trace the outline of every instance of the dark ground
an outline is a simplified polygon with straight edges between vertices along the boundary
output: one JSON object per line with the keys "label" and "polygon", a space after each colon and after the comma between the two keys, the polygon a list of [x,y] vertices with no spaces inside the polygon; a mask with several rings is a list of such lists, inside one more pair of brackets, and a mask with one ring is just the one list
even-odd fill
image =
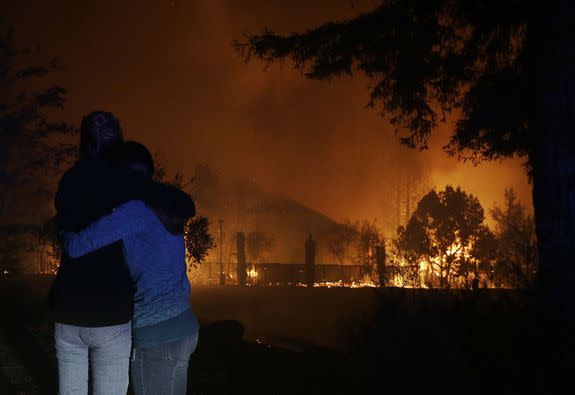
{"label": "dark ground", "polygon": [[[561,324],[539,311],[530,295],[512,291],[484,291],[480,293],[387,289],[377,295],[377,314],[357,319],[343,331],[349,338],[344,348],[318,348],[311,339],[321,339],[322,331],[345,323],[338,321],[326,326],[324,321],[335,320],[325,308],[318,309],[313,299],[332,299],[337,311],[354,309],[353,299],[359,312],[365,307],[365,290],[335,289],[281,289],[259,288],[237,289],[207,289],[200,292],[203,305],[198,313],[202,326],[198,348],[191,361],[189,375],[190,394],[275,393],[508,393],[573,393],[574,365],[569,362],[573,349],[571,327]],[[51,337],[51,327],[44,301],[52,278],[28,278],[24,279],[0,279],[0,394],[55,394],[57,390],[55,357]],[[227,311],[234,311],[234,303],[247,315],[246,300],[266,300],[258,306],[267,335],[275,328],[269,321],[282,322],[288,315],[290,293],[296,299],[306,296],[310,302],[301,319],[307,322],[312,317],[325,325],[317,325],[319,332],[306,336],[302,329],[309,331],[312,326],[296,325],[294,331],[301,340],[296,348],[245,340],[257,334],[257,319],[245,316],[250,328],[245,333],[241,315],[229,316],[223,309],[218,320],[212,315],[209,322],[203,319],[201,311],[225,302]],[[569,385],[563,390],[558,389],[563,383]],[[327,339],[334,334],[325,333]]]}

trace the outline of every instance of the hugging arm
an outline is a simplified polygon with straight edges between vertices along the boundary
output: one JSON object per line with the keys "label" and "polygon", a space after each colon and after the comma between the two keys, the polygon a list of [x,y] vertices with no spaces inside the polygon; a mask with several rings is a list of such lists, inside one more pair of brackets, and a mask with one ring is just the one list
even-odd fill
{"label": "hugging arm", "polygon": [[[114,207],[118,207],[127,202],[137,200],[142,201],[156,212],[169,233],[179,233],[174,228],[181,230],[185,221],[195,215],[195,206],[191,197],[177,187],[156,182],[143,175],[121,168],[112,168],[102,165],[90,167],[86,164],[86,168],[75,168],[65,174],[59,184],[55,202],[58,224],[61,230],[68,232],[78,232]],[[86,196],[86,180],[95,176],[98,186],[89,189],[91,194],[96,193],[97,197]],[[98,204],[100,209],[92,210],[86,216],[85,209],[88,200],[92,204]]]}
{"label": "hugging arm", "polygon": [[115,207],[129,200],[141,200],[156,213],[157,217],[160,219],[166,230],[173,234],[182,232],[185,221],[194,216],[196,212],[196,208],[193,199],[185,192],[175,186],[154,181],[142,175],[131,172],[118,172],[117,177],[116,184],[120,186],[115,193]]}
{"label": "hugging arm", "polygon": [[153,223],[154,218],[149,212],[144,203],[140,201],[129,201],[116,209],[111,213],[100,218],[84,229],[78,232],[62,232],[61,235],[62,244],[66,252],[70,257],[75,258],[85,255],[122,239],[129,235],[144,231],[150,227]]}
{"label": "hugging arm", "polygon": [[149,198],[146,202],[163,224],[166,230],[172,234],[178,234],[183,232],[184,224],[186,220],[194,216],[196,212],[195,204],[190,196],[185,192],[174,186],[166,184],[154,183],[151,187]]}

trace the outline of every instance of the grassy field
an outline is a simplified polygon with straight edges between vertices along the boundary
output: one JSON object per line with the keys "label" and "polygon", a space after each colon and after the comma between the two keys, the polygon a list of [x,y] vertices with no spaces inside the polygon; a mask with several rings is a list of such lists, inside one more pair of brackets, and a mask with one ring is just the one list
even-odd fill
{"label": "grassy field", "polygon": [[[192,303],[202,325],[199,346],[189,366],[190,394],[243,393],[420,393],[431,391],[447,393],[516,393],[521,392],[552,393],[552,385],[559,385],[572,368],[567,362],[574,349],[570,327],[560,325],[540,312],[529,295],[511,291],[483,291],[479,293],[391,289],[377,290],[373,289],[224,287],[220,288],[193,288]],[[44,301],[53,278],[0,279],[0,307],[2,311],[0,338],[0,394],[56,394],[56,367],[52,341],[52,327]]]}

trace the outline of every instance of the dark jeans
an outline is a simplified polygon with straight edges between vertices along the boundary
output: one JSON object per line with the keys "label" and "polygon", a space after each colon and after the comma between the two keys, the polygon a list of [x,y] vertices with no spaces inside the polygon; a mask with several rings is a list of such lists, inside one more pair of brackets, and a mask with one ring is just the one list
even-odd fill
{"label": "dark jeans", "polygon": [[192,354],[196,347],[198,340],[198,331],[196,333],[179,340],[173,342],[163,343],[149,347],[143,348],[133,348],[132,353],[130,372],[131,380],[135,395],[185,395],[187,388],[187,374],[190,355]]}

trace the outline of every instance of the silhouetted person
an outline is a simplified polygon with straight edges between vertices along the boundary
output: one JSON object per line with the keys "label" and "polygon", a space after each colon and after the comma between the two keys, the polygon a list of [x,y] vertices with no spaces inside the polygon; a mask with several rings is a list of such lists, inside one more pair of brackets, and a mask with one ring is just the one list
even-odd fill
{"label": "silhouetted person", "polygon": [[[184,219],[171,214],[168,221],[173,231],[168,230],[159,218],[167,219],[163,210],[152,209],[139,200],[133,200],[121,205],[111,213],[102,217],[80,232],[69,232],[62,235],[66,252],[72,257],[83,256],[107,245],[123,241],[126,262],[136,286],[132,332],[133,343],[131,371],[132,386],[136,395],[153,394],[186,395],[188,362],[198,342],[199,325],[190,305],[190,285],[186,274],[185,247],[183,231]],[[151,154],[142,144],[128,141],[123,148],[123,159],[131,169],[152,180],[154,165]]]}
{"label": "silhouetted person", "polygon": [[[51,308],[55,324],[55,345],[58,362],[60,394],[88,394],[88,372],[91,372],[92,393],[96,395],[126,394],[128,384],[128,370],[131,347],[131,327],[133,295],[133,287],[122,249],[123,242],[119,241],[79,258],[71,258],[64,253],[50,296]],[[117,157],[123,142],[122,132],[119,121],[110,113],[96,111],[84,117],[81,126],[80,159],[61,179],[55,199],[57,223],[62,231],[77,232],[129,200],[142,200],[154,207],[163,207],[165,212],[177,212],[180,217],[189,218],[195,214],[194,202],[182,191],[166,188],[140,175],[136,175],[117,164]]]}
{"label": "silhouetted person", "polygon": [[479,288],[480,284],[478,276],[474,276],[474,277],[472,281],[471,286],[472,290],[476,291],[480,289]]}

